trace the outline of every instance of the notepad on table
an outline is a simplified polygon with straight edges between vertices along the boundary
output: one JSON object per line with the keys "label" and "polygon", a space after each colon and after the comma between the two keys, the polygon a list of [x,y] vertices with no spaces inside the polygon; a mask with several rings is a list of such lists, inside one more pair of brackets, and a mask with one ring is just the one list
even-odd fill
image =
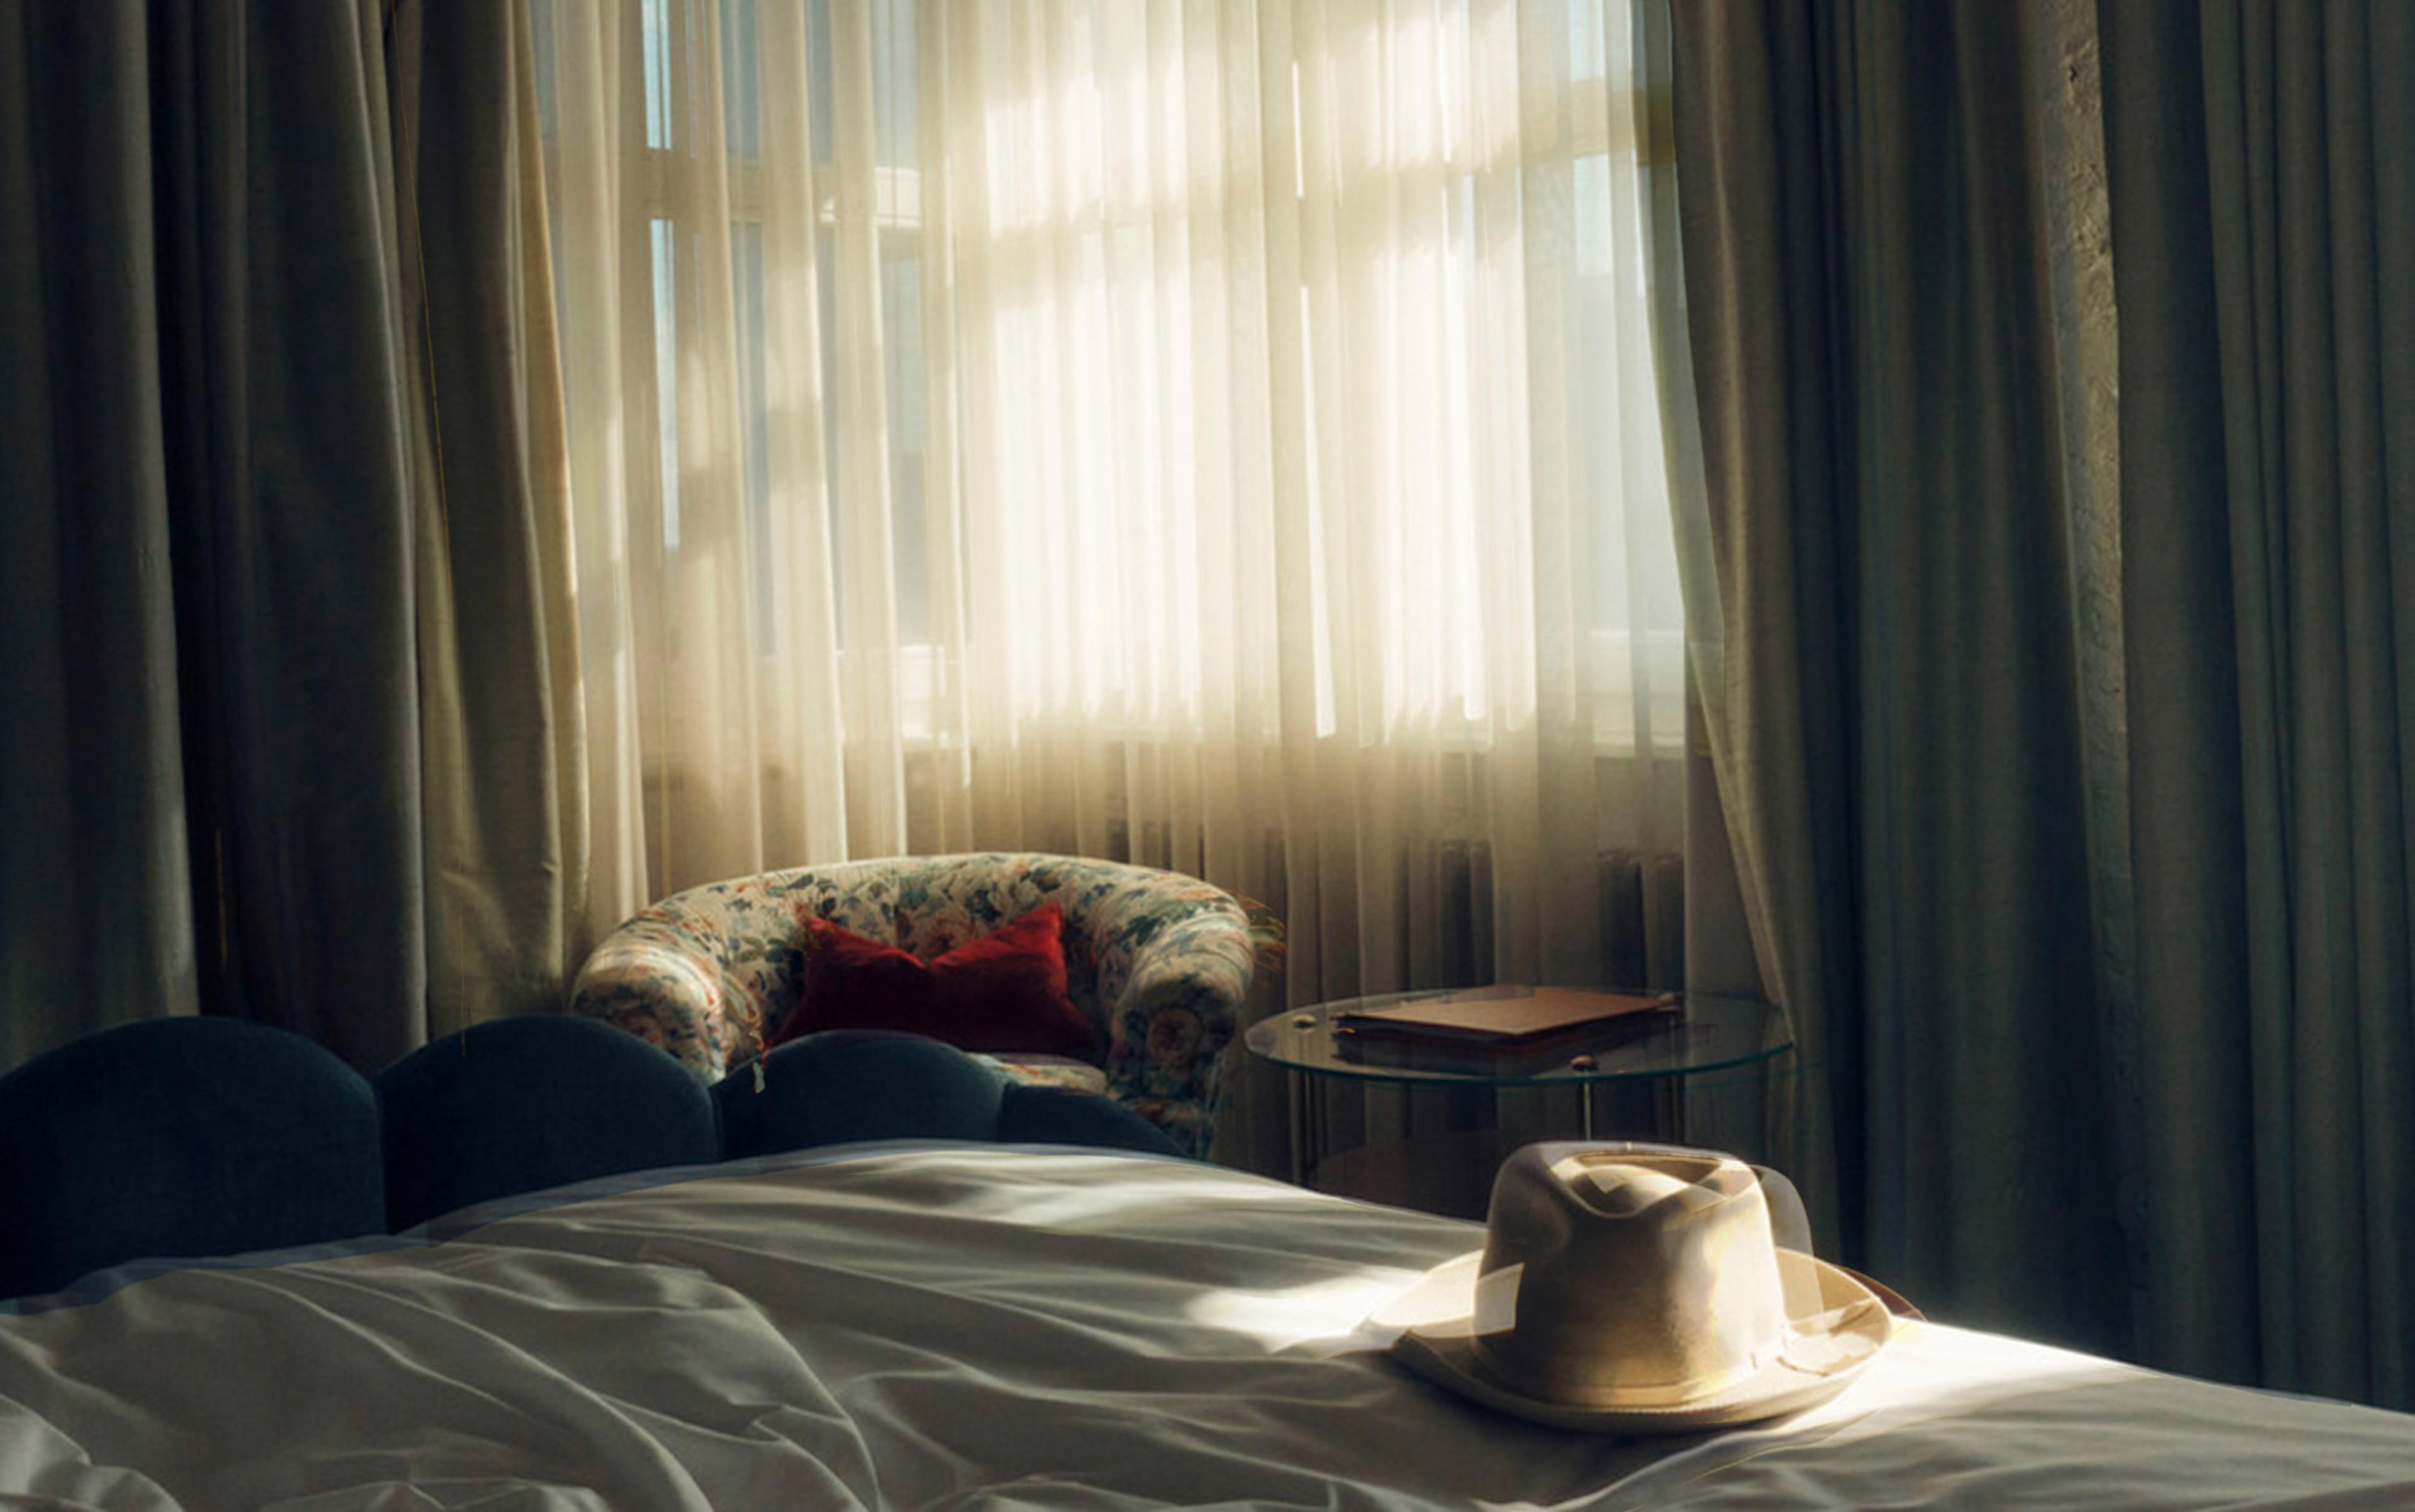
{"label": "notepad on table", "polygon": [[1335,1013],[1336,1031],[1485,1045],[1510,1045],[1615,1023],[1642,1027],[1675,1015],[1681,1003],[1676,994],[1639,995],[1550,987],[1508,989],[1490,987],[1418,997],[1385,1007]]}

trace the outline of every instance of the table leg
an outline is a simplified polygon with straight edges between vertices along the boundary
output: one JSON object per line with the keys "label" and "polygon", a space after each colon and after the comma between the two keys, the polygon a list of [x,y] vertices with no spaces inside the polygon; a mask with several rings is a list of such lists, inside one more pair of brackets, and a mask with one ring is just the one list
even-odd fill
{"label": "table leg", "polygon": [[1595,1084],[1587,1082],[1581,1085],[1582,1115],[1582,1137],[1588,1142],[1596,1139],[1596,1092]]}
{"label": "table leg", "polygon": [[1302,1090],[1306,1141],[1303,1156],[1305,1184],[1313,1185],[1318,1166],[1326,1160],[1330,1143],[1328,1108],[1327,1083],[1321,1079],[1304,1077]]}
{"label": "table leg", "polygon": [[1296,1070],[1286,1070],[1286,1078],[1289,1123],[1289,1160],[1291,1181],[1296,1186],[1305,1186],[1307,1164],[1305,1154],[1307,1132],[1302,1074]]}

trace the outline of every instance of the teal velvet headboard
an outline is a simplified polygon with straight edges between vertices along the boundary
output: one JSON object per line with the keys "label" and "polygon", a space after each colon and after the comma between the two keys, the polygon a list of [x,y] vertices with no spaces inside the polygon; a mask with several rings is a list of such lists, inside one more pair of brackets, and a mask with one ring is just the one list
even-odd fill
{"label": "teal velvet headboard", "polygon": [[766,1056],[759,1091],[752,1065],[710,1089],[657,1047],[592,1019],[538,1014],[484,1024],[423,1047],[368,1080],[302,1036],[233,1019],[181,1018],[122,1025],[68,1044],[0,1079],[0,1299],[54,1292],[94,1270],[137,1259],[222,1256],[403,1231],[448,1210],[596,1177],[864,1139],[923,1138],[1079,1145],[1179,1153],[1148,1121],[1102,1098],[1010,1083],[996,1070],[939,1042],[872,1032],[812,1036]]}

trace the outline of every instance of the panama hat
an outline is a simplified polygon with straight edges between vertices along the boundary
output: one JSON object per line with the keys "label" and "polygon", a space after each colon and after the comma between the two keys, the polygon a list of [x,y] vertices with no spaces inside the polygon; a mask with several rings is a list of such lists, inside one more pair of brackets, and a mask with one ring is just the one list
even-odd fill
{"label": "panama hat", "polygon": [[1400,1330],[1390,1349],[1409,1368],[1488,1406],[1553,1427],[1624,1432],[1672,1432],[1752,1421],[1806,1408],[1842,1391],[1884,1347],[1892,1327],[1887,1303],[1857,1276],[1812,1257],[1800,1199],[1781,1175],[1713,1152],[1628,1144],[1551,1143],[1523,1146],[1504,1162],[1492,1191],[1486,1248],[1444,1264],[1373,1316],[1378,1327]]}

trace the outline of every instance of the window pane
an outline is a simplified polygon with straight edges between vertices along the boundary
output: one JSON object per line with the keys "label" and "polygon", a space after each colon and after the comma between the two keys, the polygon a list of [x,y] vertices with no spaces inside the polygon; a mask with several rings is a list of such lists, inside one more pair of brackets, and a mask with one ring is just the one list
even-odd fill
{"label": "window pane", "polygon": [[724,0],[721,15],[721,30],[725,127],[728,154],[733,158],[753,161],[761,157],[759,60],[757,0]]}
{"label": "window pane", "polygon": [[[914,6],[908,0],[875,0],[871,9],[876,164],[885,168],[917,169],[920,165],[918,75],[919,54]],[[834,42],[831,0],[808,0],[807,56],[810,135],[815,161],[825,164],[836,161],[834,94]]]}
{"label": "window pane", "polygon": [[876,161],[882,167],[913,169],[919,167],[917,62],[917,41],[912,6],[892,1],[874,6],[873,43],[876,83]]}
{"label": "window pane", "polygon": [[704,54],[702,48],[704,19],[702,6],[691,4],[684,9],[684,23],[678,33],[679,47],[674,58],[673,77],[678,80],[680,92],[677,117],[682,122],[689,156],[700,156],[706,122],[701,117],[707,81],[702,74]]}
{"label": "window pane", "polygon": [[1611,8],[1596,2],[1568,5],[1569,78],[1575,82],[1604,78],[1607,70],[1606,12]]}
{"label": "window pane", "polygon": [[835,142],[831,0],[810,0],[807,48],[809,126],[814,159],[819,164],[835,162]]}
{"label": "window pane", "polygon": [[640,12],[648,146],[659,150],[670,147],[672,111],[670,61],[671,40],[669,7],[672,0],[643,0]]}
{"label": "window pane", "polygon": [[890,472],[897,634],[902,644],[925,644],[931,639],[924,523],[924,426],[922,351],[920,237],[915,232],[889,231],[881,234],[886,402],[890,442]]}
{"label": "window pane", "polygon": [[732,290],[742,429],[741,481],[746,514],[756,613],[756,649],[768,654],[779,650],[781,619],[775,611],[769,457],[769,419],[764,322],[763,238],[760,222],[739,221],[731,227]]}
{"label": "window pane", "polygon": [[658,217],[650,220],[655,346],[655,382],[660,464],[662,523],[665,546],[674,548],[679,545],[680,464],[678,435],[678,372],[676,232],[673,220]]}
{"label": "window pane", "polygon": [[[1623,377],[1617,369],[1619,310],[1612,240],[1614,234],[1607,157],[1596,154],[1574,163],[1575,267],[1570,290],[1577,313],[1577,369],[1604,368],[1582,376],[1610,387],[1583,391],[1598,394],[1607,408]],[[1593,624],[1601,631],[1622,628],[1629,623],[1630,608],[1626,544],[1619,532],[1605,529],[1593,531]],[[1615,424],[1603,423],[1582,429],[1580,442],[1588,455],[1579,475],[1589,479],[1597,491],[1614,487],[1619,472],[1621,438]]]}
{"label": "window pane", "polygon": [[[817,296],[823,438],[830,561],[844,562],[843,487],[847,462],[837,422],[839,382],[837,367],[836,247],[834,231],[826,223],[816,233]],[[832,574],[832,606],[841,650],[848,647],[847,572],[843,568]]]}

